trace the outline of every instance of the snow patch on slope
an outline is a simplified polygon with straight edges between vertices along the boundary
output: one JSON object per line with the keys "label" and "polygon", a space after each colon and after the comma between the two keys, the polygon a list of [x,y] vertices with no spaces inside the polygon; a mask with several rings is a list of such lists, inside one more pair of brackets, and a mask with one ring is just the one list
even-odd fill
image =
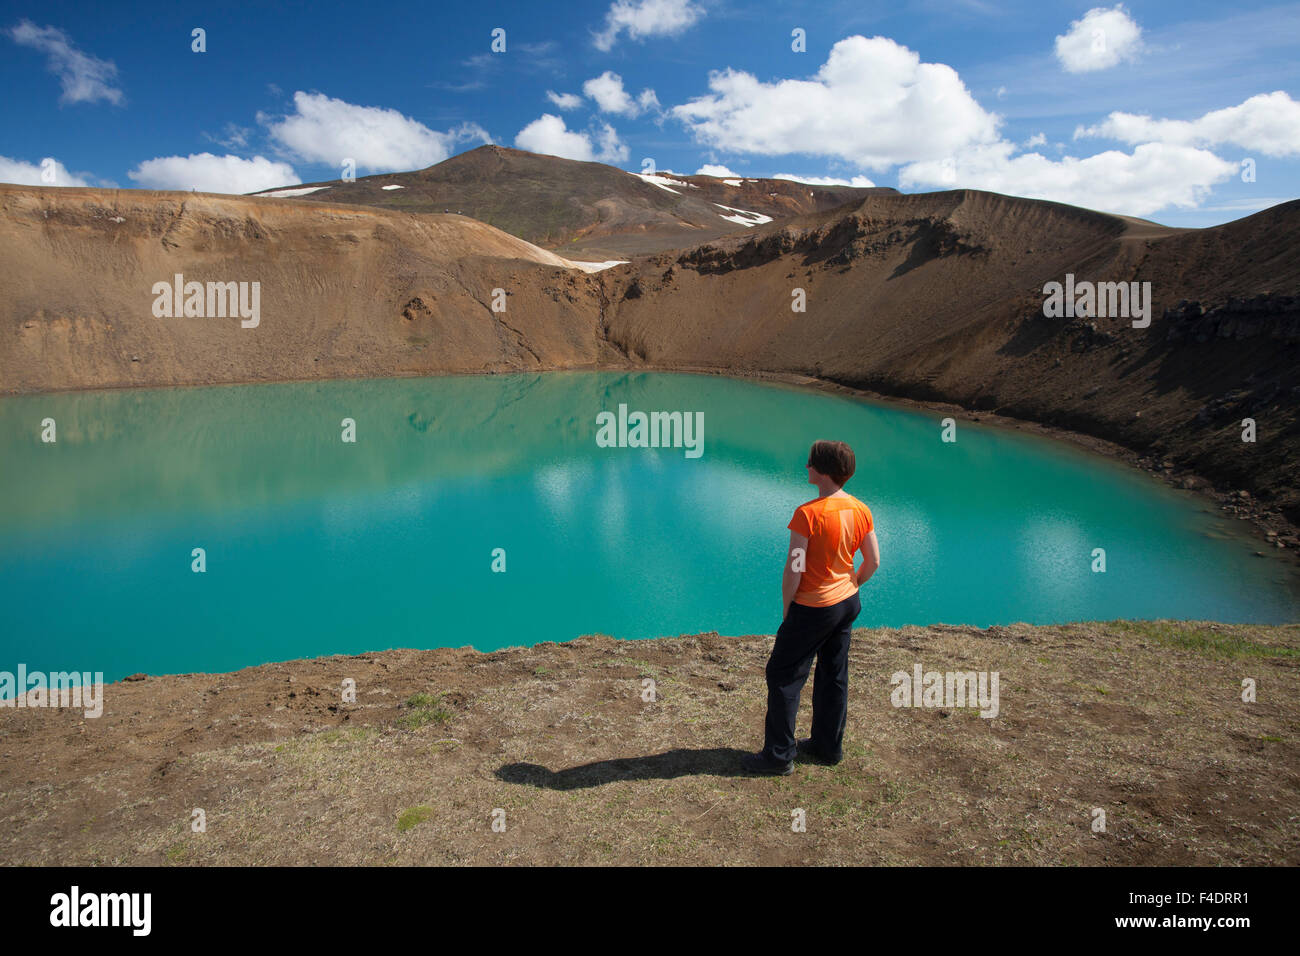
{"label": "snow patch on slope", "polygon": [[758,213],[735,208],[715,203],[715,205],[736,215],[718,215],[725,220],[735,222],[747,227],[751,227],[773,221],[771,217]]}
{"label": "snow patch on slope", "polygon": [[643,181],[654,185],[676,195],[680,195],[678,189],[670,188],[674,186],[679,187],[699,188],[695,184],[671,178],[664,175],[635,173],[634,175]]}
{"label": "snow patch on slope", "polygon": [[302,196],[321,190],[331,188],[330,186],[315,186],[311,187],[307,187],[284,189],[261,193],[260,196],[280,198]]}
{"label": "snow patch on slope", "polygon": [[597,262],[570,260],[571,264],[576,267],[587,273],[592,273],[601,271],[619,265],[626,264],[629,260],[610,260],[602,262]]}

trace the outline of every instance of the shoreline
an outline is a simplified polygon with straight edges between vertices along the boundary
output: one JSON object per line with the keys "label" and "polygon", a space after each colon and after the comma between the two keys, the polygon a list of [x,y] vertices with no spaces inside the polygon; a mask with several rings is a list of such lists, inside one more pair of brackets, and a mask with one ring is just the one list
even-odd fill
{"label": "shoreline", "polygon": [[1255,552],[1263,558],[1275,551],[1286,556],[1292,565],[1300,567],[1300,524],[1291,522],[1281,513],[1262,504],[1242,489],[1219,489],[1211,480],[1188,469],[1166,467],[1160,457],[1139,452],[1115,441],[1062,427],[987,411],[975,411],[953,402],[931,401],[891,395],[797,373],[765,372],[742,373],[700,366],[688,368],[655,368],[654,371],[673,371],[784,383],[913,410],[943,413],[954,418],[1064,442],[1086,451],[1146,473],[1174,490],[1190,492],[1194,496],[1214,505],[1224,517],[1243,522],[1254,530],[1257,542],[1269,549]]}
{"label": "shoreline", "polygon": [[603,363],[586,365],[544,366],[532,369],[505,368],[405,374],[259,379],[239,381],[197,382],[163,385],[122,385],[0,393],[0,399],[135,390],[318,383],[316,382],[544,374],[559,372],[640,372],[693,374],[790,385],[912,410],[944,413],[954,418],[1064,442],[1146,473],[1174,490],[1185,491],[1215,506],[1216,512],[1226,518],[1242,522],[1252,531],[1259,557],[1284,556],[1291,567],[1300,567],[1300,523],[1293,523],[1278,511],[1263,504],[1242,489],[1223,489],[1203,476],[1105,438],[1066,428],[988,411],[976,411],[952,402],[922,400],[874,391],[800,373],[703,365],[678,366],[640,363]]}

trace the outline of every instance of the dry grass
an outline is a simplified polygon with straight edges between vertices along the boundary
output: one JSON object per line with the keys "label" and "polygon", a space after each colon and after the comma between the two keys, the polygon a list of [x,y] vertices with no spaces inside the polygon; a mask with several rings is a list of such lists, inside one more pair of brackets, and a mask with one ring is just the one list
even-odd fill
{"label": "dry grass", "polygon": [[[157,678],[109,687],[103,719],[50,711],[0,711],[0,852],[8,863],[299,864],[1291,864],[1300,863],[1297,816],[1300,627],[1252,627],[1172,622],[1118,622],[1050,627],[939,627],[857,631],[851,653],[851,700],[844,761],[834,768],[800,762],[789,778],[743,777],[737,759],[761,744],[763,668],[772,638],[691,637],[630,643],[599,637],[481,654],[470,649],[392,652],[270,665],[230,674]],[[928,670],[999,671],[1002,713],[990,721],[970,709],[893,708],[888,677],[919,662]],[[346,676],[357,680],[357,703],[341,703],[338,689]],[[1242,679],[1257,682],[1258,702],[1241,701]],[[206,812],[206,833],[190,830],[194,807]],[[1091,832],[1094,808],[1106,812],[1107,832]],[[656,700],[642,700],[644,678],[656,681]],[[791,831],[801,809],[807,832]],[[808,726],[809,686],[799,730]]]}

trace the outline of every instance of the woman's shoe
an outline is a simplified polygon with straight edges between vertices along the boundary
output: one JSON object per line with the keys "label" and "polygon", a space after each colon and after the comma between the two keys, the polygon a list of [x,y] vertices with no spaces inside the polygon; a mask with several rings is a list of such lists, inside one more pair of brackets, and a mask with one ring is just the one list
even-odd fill
{"label": "woman's shoe", "polygon": [[797,740],[797,748],[799,754],[820,763],[831,766],[836,765],[842,760],[842,755],[833,759],[826,756],[814,746],[811,738],[805,738]]}
{"label": "woman's shoe", "polygon": [[742,768],[751,773],[769,775],[790,775],[793,770],[793,762],[785,762],[777,761],[767,756],[765,752],[748,754],[741,759]]}

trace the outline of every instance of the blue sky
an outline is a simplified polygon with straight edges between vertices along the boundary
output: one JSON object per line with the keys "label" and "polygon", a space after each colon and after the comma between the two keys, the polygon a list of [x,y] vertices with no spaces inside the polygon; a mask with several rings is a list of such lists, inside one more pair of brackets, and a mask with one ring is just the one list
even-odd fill
{"label": "blue sky", "polygon": [[[0,3],[1,181],[185,189],[237,192],[337,178],[350,158],[359,176],[419,168],[487,141],[643,170],[650,159],[662,171],[833,179],[920,191],[966,186],[1059,200],[1185,227],[1227,222],[1300,194],[1300,4],[1173,2],[1124,4],[996,2],[737,2],[733,0],[606,0],[552,4],[330,3],[292,4],[13,2]],[[194,28],[204,29],[206,52],[192,51]],[[497,28],[505,31],[503,53],[491,50]],[[794,50],[796,28],[805,31],[805,50]]]}

